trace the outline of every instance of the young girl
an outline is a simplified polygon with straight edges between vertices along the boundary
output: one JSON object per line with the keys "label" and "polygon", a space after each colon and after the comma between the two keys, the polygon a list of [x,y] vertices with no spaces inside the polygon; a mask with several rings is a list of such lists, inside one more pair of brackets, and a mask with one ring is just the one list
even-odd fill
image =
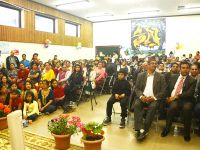
{"label": "young girl", "polygon": [[20,96],[20,94],[19,90],[15,89],[17,90],[12,90],[10,93],[9,102],[9,106],[12,111],[18,110],[22,110],[23,101],[22,100]]}
{"label": "young girl", "polygon": [[25,97],[24,104],[23,113],[23,117],[24,119],[29,121],[30,122],[35,121],[38,117],[39,113],[38,104],[35,100],[34,97],[34,93],[30,91],[27,91]]}
{"label": "young girl", "polygon": [[51,88],[54,94],[55,103],[57,107],[60,106],[62,106],[63,108],[65,95],[64,92],[64,88],[62,86],[58,85],[58,81],[56,79],[52,79],[54,80],[51,80]]}
{"label": "young girl", "polygon": [[26,93],[28,91],[29,91],[33,92],[35,100],[37,100],[38,96],[37,90],[33,87],[33,85],[31,81],[26,81],[24,84],[25,89],[24,90],[22,93],[22,98],[25,99]]}

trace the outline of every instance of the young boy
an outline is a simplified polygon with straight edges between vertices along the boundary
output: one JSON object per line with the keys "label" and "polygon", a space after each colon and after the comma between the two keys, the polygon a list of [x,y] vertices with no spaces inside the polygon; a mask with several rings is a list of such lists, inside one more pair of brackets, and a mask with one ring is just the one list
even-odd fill
{"label": "young boy", "polygon": [[108,101],[107,104],[106,112],[107,116],[105,120],[103,122],[104,125],[107,125],[111,123],[111,118],[113,105],[115,102],[119,102],[121,107],[121,119],[120,128],[124,128],[125,126],[125,119],[127,116],[127,105],[128,101],[131,91],[131,87],[128,81],[125,79],[126,75],[126,71],[122,69],[118,72],[118,77],[113,86],[112,91],[112,95]]}

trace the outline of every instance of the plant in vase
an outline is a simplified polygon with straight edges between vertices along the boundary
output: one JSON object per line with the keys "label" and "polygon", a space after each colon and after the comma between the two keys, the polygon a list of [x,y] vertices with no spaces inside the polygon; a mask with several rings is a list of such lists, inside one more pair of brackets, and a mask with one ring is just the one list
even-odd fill
{"label": "plant in vase", "polygon": [[51,119],[52,120],[48,122],[48,128],[52,135],[54,136],[56,144],[56,149],[68,149],[70,146],[70,139],[71,135],[72,135],[79,132],[82,125],[80,118],[76,116],[70,116],[66,114],[63,114],[58,117]]}
{"label": "plant in vase", "polygon": [[82,136],[81,140],[84,144],[84,150],[101,150],[101,144],[104,139],[105,139],[103,135],[104,135],[103,124],[100,124],[96,122],[90,122],[88,123],[83,125],[81,131],[82,129],[83,137]]}
{"label": "plant in vase", "polygon": [[0,104],[0,130],[5,129],[8,127],[7,121],[7,117],[6,117],[11,111],[11,110],[8,106],[1,103]]}

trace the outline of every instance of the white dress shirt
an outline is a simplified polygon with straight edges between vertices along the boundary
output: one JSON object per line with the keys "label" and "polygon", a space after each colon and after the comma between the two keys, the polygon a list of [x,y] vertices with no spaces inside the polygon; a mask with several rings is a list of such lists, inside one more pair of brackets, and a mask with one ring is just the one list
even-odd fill
{"label": "white dress shirt", "polygon": [[[186,76],[184,76],[180,75],[177,80],[173,90],[171,94],[171,96],[175,96],[175,93],[178,85],[181,79],[183,78],[183,84],[185,82]],[[182,94],[182,90],[181,88],[180,94]]]}
{"label": "white dress shirt", "polygon": [[155,101],[156,99],[153,92],[153,86],[154,74],[150,74],[152,75],[148,74],[147,77],[146,85],[144,90],[143,94],[148,97],[151,96],[155,98]]}

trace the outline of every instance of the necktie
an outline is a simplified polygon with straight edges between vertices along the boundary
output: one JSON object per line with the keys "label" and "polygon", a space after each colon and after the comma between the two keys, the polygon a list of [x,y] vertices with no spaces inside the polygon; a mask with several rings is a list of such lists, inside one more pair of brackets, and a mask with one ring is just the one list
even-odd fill
{"label": "necktie", "polygon": [[182,77],[178,84],[177,88],[176,89],[175,93],[176,97],[178,95],[180,95],[180,93],[183,87],[184,82],[184,78]]}

